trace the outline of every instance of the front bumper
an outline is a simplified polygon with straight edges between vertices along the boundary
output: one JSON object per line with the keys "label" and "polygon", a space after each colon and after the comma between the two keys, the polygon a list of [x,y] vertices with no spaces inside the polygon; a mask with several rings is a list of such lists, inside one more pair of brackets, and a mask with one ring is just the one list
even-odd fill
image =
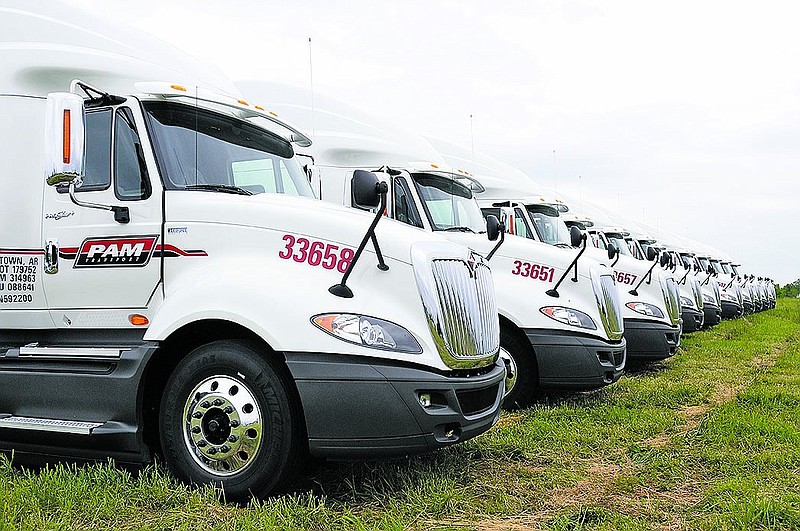
{"label": "front bumper", "polygon": [[626,343],[624,338],[618,342],[609,342],[593,337],[556,330],[538,329],[526,329],[524,331],[533,348],[536,358],[539,379],[538,386],[543,389],[588,390],[599,388],[615,382],[622,376],[626,360]]}
{"label": "front bumper", "polygon": [[[287,364],[295,381],[305,416],[310,452],[316,456],[348,459],[406,455],[429,451],[469,439],[491,428],[498,419],[504,390],[505,366],[499,359],[482,373],[463,376],[450,376],[430,371],[425,368],[372,358],[313,353],[285,353]],[[420,393],[431,394],[433,404],[426,408],[419,403]]]}
{"label": "front bumper", "polygon": [[704,316],[704,321],[703,326],[707,328],[708,327],[714,326],[720,323],[722,319],[722,309],[715,305],[705,303],[703,308]]}
{"label": "front bumper", "polygon": [[671,326],[661,322],[636,319],[623,319],[624,327],[624,335],[627,341],[627,354],[629,362],[636,361],[650,361],[668,358],[676,353],[680,345],[681,330],[679,326]]}
{"label": "front bumper", "polygon": [[700,330],[702,328],[704,321],[704,313],[695,309],[683,307],[681,315],[683,322],[683,333],[689,333]]}
{"label": "front bumper", "polygon": [[731,302],[723,301],[721,302],[722,308],[722,317],[726,319],[736,318],[742,316],[743,312],[743,307],[737,303]]}

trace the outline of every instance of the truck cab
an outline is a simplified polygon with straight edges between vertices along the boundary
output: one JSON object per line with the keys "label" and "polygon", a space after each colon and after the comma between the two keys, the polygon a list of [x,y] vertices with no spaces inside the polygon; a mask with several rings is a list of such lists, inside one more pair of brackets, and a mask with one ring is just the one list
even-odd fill
{"label": "truck cab", "polygon": [[[650,261],[642,261],[634,258],[625,239],[629,234],[626,230],[611,225],[601,226],[590,217],[569,212],[566,203],[542,195],[526,197],[519,192],[516,199],[508,199],[509,193],[497,194],[490,190],[481,196],[480,202],[487,211],[492,205],[511,204],[517,217],[513,227],[526,227],[525,237],[542,242],[553,240],[549,235],[565,234],[568,220],[570,225],[585,231],[589,242],[587,247],[589,256],[608,265],[614,272],[623,306],[623,317],[628,357],[631,362],[642,362],[667,358],[675,354],[680,344],[680,309],[676,284],[655,262],[655,253],[650,257]],[[552,244],[569,245],[565,240],[554,240]],[[557,226],[564,227],[560,229],[545,229]]]}
{"label": "truck cab", "polygon": [[[349,459],[425,452],[461,442],[489,429],[497,421],[504,390],[505,366],[498,357],[500,340],[495,294],[488,265],[464,246],[400,223],[375,223],[372,214],[316,201],[294,149],[310,146],[307,135],[263,107],[198,86],[114,77],[114,60],[102,65],[96,86],[77,79],[66,87],[51,86],[69,67],[60,61],[51,68],[59,75],[23,80],[0,95],[1,129],[8,171],[0,174],[0,374],[0,448],[21,455],[52,455],[145,464],[161,453],[169,469],[185,482],[218,484],[230,499],[264,496],[293,482],[306,455]],[[364,207],[378,207],[383,193],[376,175],[364,171],[354,190]],[[380,243],[380,251],[364,248],[370,238]]]}

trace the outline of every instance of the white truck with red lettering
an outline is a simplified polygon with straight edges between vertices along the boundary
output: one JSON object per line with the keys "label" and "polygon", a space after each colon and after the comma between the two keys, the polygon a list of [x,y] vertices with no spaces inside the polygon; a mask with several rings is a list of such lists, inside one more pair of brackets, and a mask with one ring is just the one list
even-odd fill
{"label": "white truck with red lettering", "polygon": [[[257,105],[193,85],[147,81],[150,70],[126,56],[86,47],[48,54],[46,43],[3,45],[0,67],[0,143],[3,147],[0,204],[0,448],[19,458],[30,455],[147,463],[159,452],[179,479],[222,486],[230,499],[261,496],[290,484],[306,455],[340,458],[388,456],[428,451],[463,441],[490,428],[498,418],[506,371],[499,357],[499,329],[494,290],[488,265],[465,247],[397,223],[382,223],[370,214],[316,201],[294,150],[311,142],[302,132]],[[362,207],[377,207],[386,193],[375,176],[363,171],[353,191]],[[14,25],[30,22],[21,11],[3,11],[1,27],[13,35]],[[61,85],[75,73],[91,74],[93,84],[77,80]],[[133,82],[137,69],[145,81]]]}
{"label": "white truck with red lettering", "polygon": [[[655,263],[642,262],[631,257],[624,242],[613,244],[620,252],[610,253],[602,232],[595,226],[586,234],[590,238],[585,255],[613,269],[618,289],[629,363],[666,358],[676,353],[680,343],[680,312],[677,290],[672,282]],[[429,139],[448,163],[475,167],[475,171],[480,173],[481,191],[476,194],[483,212],[492,213],[501,209],[507,213],[507,230],[516,235],[553,246],[570,246],[570,231],[564,221],[564,213],[571,209],[563,200],[545,195],[537,184],[524,173],[510,165],[445,141]]]}
{"label": "white truck with red lettering", "polygon": [[[304,151],[313,157],[311,177],[322,200],[355,207],[351,187],[353,173],[359,169],[380,170],[379,175],[388,186],[389,196],[386,214],[395,224],[411,226],[418,232],[440,234],[491,259],[493,280],[497,289],[501,331],[501,355],[510,366],[505,403],[507,407],[525,406],[541,390],[582,390],[598,388],[616,382],[622,374],[625,363],[625,342],[622,337],[621,311],[611,270],[591,259],[579,258],[579,249],[563,249],[518,238],[508,238],[499,246],[488,238],[492,223],[487,223],[474,198],[474,193],[480,186],[477,178],[462,170],[447,166],[425,140],[341,103],[317,99],[315,148]],[[298,121],[309,118],[311,110],[300,102],[292,103],[275,102],[276,94],[269,85],[255,83],[237,84],[244,92],[270,98],[281,112]]]}

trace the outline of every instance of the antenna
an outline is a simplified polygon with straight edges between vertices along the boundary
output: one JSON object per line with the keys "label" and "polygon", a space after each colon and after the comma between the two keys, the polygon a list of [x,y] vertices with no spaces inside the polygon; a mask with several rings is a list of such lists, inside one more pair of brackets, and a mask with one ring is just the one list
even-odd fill
{"label": "antenna", "polygon": [[476,174],[475,163],[474,139],[473,115],[471,114],[469,115],[470,121],[470,125],[471,147],[472,167],[471,169],[474,176]]}
{"label": "antenna", "polygon": [[579,175],[578,178],[579,201],[579,207],[581,212],[583,212],[583,207],[582,186],[582,176]]}
{"label": "antenna", "polygon": [[313,78],[313,65],[312,42],[311,37],[308,38],[309,60],[309,76],[310,82],[311,116],[312,142],[312,151],[315,156],[316,154],[315,119],[314,89]]}
{"label": "antenna", "polygon": [[556,161],[556,151],[554,148],[552,152],[553,154],[553,176],[554,194],[557,198],[557,182]]}

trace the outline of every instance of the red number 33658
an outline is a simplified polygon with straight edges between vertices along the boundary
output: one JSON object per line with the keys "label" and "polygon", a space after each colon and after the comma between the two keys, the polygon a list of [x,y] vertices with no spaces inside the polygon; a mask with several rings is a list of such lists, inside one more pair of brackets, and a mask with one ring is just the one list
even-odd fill
{"label": "red number 33658", "polygon": [[326,269],[331,270],[335,269],[341,273],[345,272],[353,259],[354,253],[353,248],[342,247],[332,244],[326,244],[320,241],[313,241],[303,237],[297,238],[287,233],[282,239],[286,244],[285,248],[278,253],[279,257],[287,260],[291,259],[299,263],[306,263],[314,267],[321,266]]}

